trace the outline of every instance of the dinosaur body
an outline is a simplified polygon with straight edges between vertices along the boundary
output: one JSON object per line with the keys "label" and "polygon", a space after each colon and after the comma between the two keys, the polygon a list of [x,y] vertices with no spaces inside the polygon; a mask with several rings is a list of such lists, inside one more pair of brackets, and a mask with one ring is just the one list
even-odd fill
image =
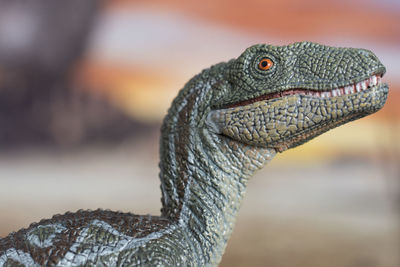
{"label": "dinosaur body", "polygon": [[81,211],[59,215],[32,225],[0,240],[0,266],[215,266],[219,263],[232,230],[249,178],[278,152],[297,146],[330,129],[379,110],[386,101],[388,86],[379,82],[386,69],[372,52],[363,49],[335,48],[307,42],[302,42],[284,46],[257,45],[249,48],[239,57],[228,62],[215,65],[192,78],[179,93],[168,112],[162,127],[160,154],[160,174],[162,197],[161,216],[140,216],[127,213],[100,210],[94,211]]}

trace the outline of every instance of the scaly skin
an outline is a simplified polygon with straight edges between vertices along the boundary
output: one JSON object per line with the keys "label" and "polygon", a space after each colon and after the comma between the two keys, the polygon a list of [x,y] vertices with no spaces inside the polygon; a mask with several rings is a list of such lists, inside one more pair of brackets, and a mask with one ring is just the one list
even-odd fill
{"label": "scaly skin", "polygon": [[162,197],[161,216],[143,216],[102,210],[77,212],[58,215],[11,234],[0,241],[0,266],[218,266],[233,227],[249,178],[278,152],[297,146],[332,128],[372,113],[380,109],[386,101],[388,86],[380,83],[380,78],[386,70],[373,53],[364,49],[336,48],[305,42],[284,46],[257,45],[249,48],[238,58],[225,63],[221,63],[203,71],[188,82],[173,102],[162,126],[160,173]]}

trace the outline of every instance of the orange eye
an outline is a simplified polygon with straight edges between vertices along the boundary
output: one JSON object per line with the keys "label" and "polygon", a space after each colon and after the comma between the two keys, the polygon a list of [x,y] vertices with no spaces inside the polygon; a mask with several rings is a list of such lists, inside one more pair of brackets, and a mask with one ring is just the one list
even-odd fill
{"label": "orange eye", "polygon": [[259,69],[265,71],[265,70],[269,70],[273,65],[274,64],[272,60],[268,58],[262,58],[259,63],[258,66]]}

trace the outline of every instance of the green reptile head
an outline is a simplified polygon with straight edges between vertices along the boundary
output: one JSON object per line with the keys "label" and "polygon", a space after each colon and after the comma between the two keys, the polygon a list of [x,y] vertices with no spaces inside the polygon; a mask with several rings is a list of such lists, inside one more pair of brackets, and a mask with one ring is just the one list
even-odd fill
{"label": "green reptile head", "polygon": [[257,45],[248,48],[239,58],[229,61],[225,67],[224,76],[227,82],[215,97],[212,109],[207,118],[207,123],[214,132],[246,144],[271,148],[281,152],[301,144],[328,130],[379,110],[385,103],[388,91],[388,86],[380,82],[382,76],[385,72],[385,68],[372,52],[364,49],[344,48],[331,47],[308,42],[301,42],[285,46]]}

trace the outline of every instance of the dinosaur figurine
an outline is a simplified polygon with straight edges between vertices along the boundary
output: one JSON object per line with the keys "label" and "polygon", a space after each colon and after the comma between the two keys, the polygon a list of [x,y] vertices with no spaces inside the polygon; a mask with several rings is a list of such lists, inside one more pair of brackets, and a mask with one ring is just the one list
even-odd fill
{"label": "dinosaur figurine", "polygon": [[388,92],[388,85],[380,82],[386,69],[372,52],[362,49],[331,47],[309,42],[300,42],[284,46],[256,45],[247,49],[236,59],[215,65],[203,71],[188,82],[176,97],[163,122],[160,153],[160,174],[162,197],[161,216],[144,216],[106,210],[80,211],[58,215],[31,225],[0,240],[0,266],[218,266],[229,238],[250,176],[278,153],[297,146],[335,127],[375,112],[384,106]]}

